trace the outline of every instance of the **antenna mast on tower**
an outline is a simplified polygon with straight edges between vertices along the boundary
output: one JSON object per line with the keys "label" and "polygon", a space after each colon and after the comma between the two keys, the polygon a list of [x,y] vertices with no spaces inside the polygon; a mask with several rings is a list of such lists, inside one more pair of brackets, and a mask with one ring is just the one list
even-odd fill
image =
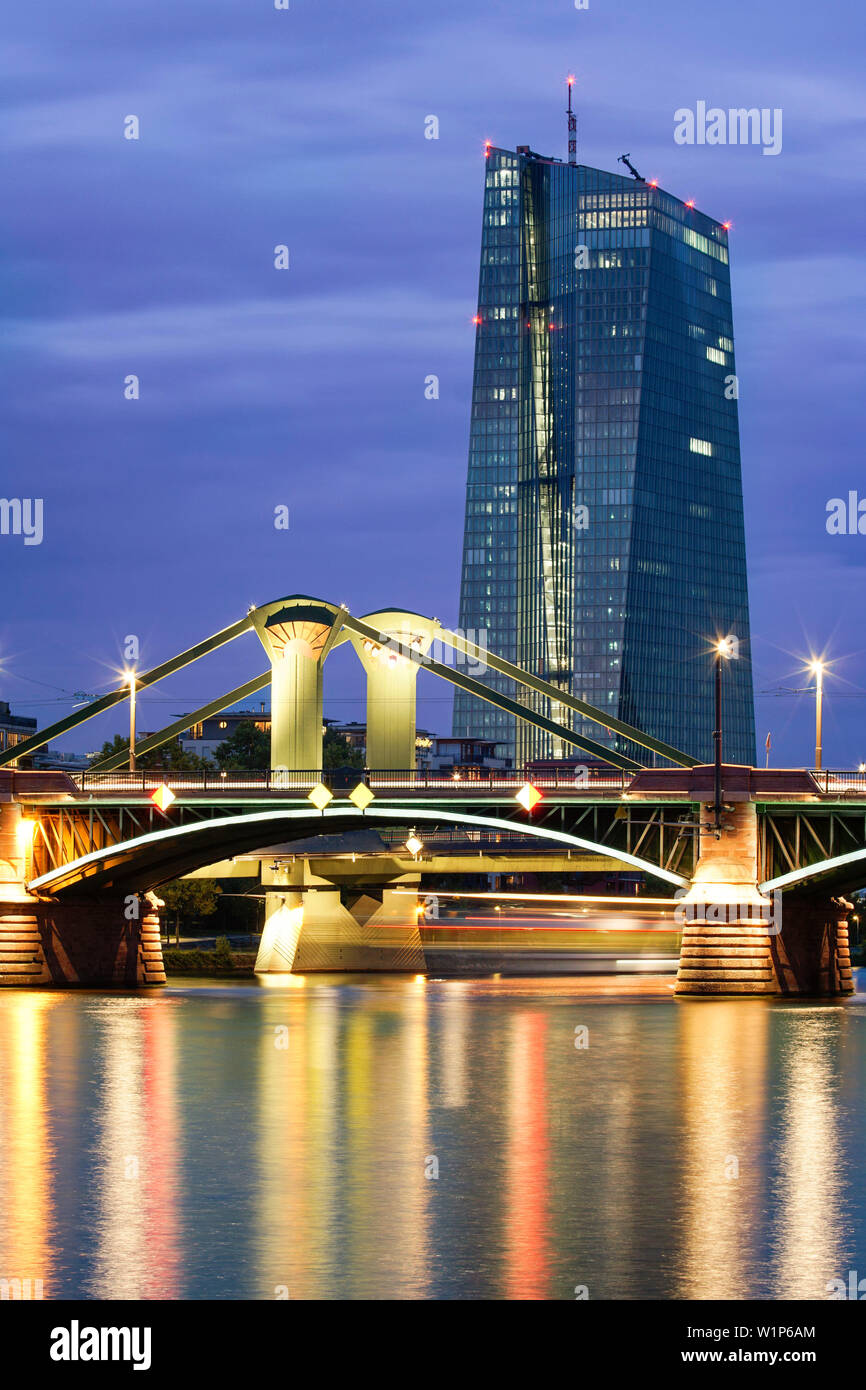
{"label": "antenna mast on tower", "polygon": [[572,90],[576,79],[570,74],[567,80],[568,86],[568,105],[567,109],[568,123],[568,162],[572,165],[577,165],[577,117],[572,108]]}

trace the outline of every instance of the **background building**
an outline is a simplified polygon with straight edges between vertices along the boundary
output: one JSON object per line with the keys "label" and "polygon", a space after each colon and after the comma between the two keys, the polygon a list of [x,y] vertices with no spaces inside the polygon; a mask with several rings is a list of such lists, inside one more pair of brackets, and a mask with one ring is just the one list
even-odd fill
{"label": "background building", "polygon": [[178,740],[183,751],[214,761],[217,748],[234,734],[241,725],[252,724],[263,732],[270,733],[271,724],[270,711],[261,703],[258,710],[240,709],[223,711],[191,726]]}
{"label": "background building", "polygon": [[37,720],[31,717],[17,716],[11,713],[9,702],[0,700],[0,751],[4,751],[20,743],[34,734],[37,728]]}
{"label": "background building", "polygon": [[[746,569],[727,229],[645,181],[551,160],[520,146],[515,153],[491,148],[487,158],[460,609],[461,628],[486,630],[488,647],[586,701],[704,760],[712,757],[713,698],[708,644],[719,635],[736,635],[740,657],[725,669],[725,758],[753,763],[755,754]],[[561,755],[568,747],[459,691],[455,698],[453,733],[508,743],[518,761]],[[544,713],[625,752],[638,752],[541,697],[522,695]],[[513,696],[512,682],[487,672],[486,683]]]}

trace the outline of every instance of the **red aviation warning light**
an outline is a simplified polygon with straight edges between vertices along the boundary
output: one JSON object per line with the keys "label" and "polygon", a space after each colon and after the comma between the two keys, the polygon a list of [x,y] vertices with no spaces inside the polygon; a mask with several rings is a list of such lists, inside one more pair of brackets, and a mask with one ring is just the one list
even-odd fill
{"label": "red aviation warning light", "polygon": [[695,199],[690,199],[685,201],[685,206],[689,208],[695,208]]}
{"label": "red aviation warning light", "polygon": [[475,314],[472,319],[473,324],[480,325],[482,321],[480,314]]}

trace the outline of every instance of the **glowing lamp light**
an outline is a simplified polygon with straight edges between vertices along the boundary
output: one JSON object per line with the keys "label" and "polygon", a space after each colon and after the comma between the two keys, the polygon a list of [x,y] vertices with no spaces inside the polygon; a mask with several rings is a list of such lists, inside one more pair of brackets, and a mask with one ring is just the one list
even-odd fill
{"label": "glowing lamp light", "polygon": [[405,847],[413,856],[417,856],[423,848],[423,842],[412,832],[405,842]]}
{"label": "glowing lamp light", "polygon": [[573,75],[569,75],[567,80],[570,87],[574,85],[575,79]]}
{"label": "glowing lamp light", "polygon": [[732,226],[732,221],[725,221],[722,225],[725,230],[730,230]]}
{"label": "glowing lamp light", "polygon": [[176,796],[167,784],[163,783],[155,790],[150,799],[157,806],[159,810],[165,813],[170,805],[174,802]]}
{"label": "glowing lamp light", "polygon": [[543,799],[541,792],[530,783],[526,783],[520,789],[514,798],[521,804],[528,813],[531,813],[535,806]]}
{"label": "glowing lamp light", "polygon": [[333,798],[333,793],[321,782],[315,785],[309,793],[307,798],[319,811],[323,811],[324,809]]}
{"label": "glowing lamp light", "polygon": [[359,809],[363,811],[375,798],[374,794],[367,785],[359,782],[349,794],[349,800]]}
{"label": "glowing lamp light", "polygon": [[685,206],[689,208],[694,208],[695,204],[695,199],[690,199],[685,202]]}
{"label": "glowing lamp light", "polygon": [[658,187],[658,179],[653,179],[648,181],[648,186],[654,188]]}
{"label": "glowing lamp light", "polygon": [[34,836],[36,825],[36,821],[32,819],[20,819],[16,827],[16,837],[18,845],[21,850],[25,850],[32,842]]}
{"label": "glowing lamp light", "polygon": [[861,762],[858,767],[858,772],[862,773],[866,773],[866,763]]}
{"label": "glowing lamp light", "polygon": [[472,319],[473,324],[480,325],[482,321],[480,314],[475,314]]}

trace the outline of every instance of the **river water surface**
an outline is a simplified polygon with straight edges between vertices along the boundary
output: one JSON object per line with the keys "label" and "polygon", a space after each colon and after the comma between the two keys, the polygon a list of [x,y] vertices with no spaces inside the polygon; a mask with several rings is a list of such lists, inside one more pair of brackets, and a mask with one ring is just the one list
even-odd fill
{"label": "river water surface", "polygon": [[671,977],[436,980],[378,976],[316,976],[257,984],[176,983],[158,993],[3,991],[0,995],[0,1278],[41,1280],[44,1298],[159,1299],[396,1298],[594,1299],[827,1298],[827,1283],[866,1270],[866,994],[840,1004],[773,1001],[673,1001]]}

